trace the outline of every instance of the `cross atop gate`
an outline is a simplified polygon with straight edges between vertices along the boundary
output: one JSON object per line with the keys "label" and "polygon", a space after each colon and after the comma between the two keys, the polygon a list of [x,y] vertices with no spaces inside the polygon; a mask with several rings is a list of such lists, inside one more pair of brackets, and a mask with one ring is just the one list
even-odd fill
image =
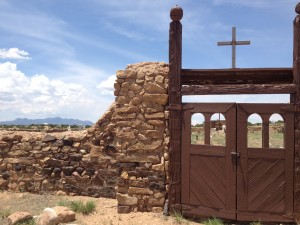
{"label": "cross atop gate", "polygon": [[217,43],[219,47],[220,46],[232,45],[232,68],[236,68],[236,45],[250,45],[250,41],[236,41],[236,27],[232,27],[232,41],[220,42]]}

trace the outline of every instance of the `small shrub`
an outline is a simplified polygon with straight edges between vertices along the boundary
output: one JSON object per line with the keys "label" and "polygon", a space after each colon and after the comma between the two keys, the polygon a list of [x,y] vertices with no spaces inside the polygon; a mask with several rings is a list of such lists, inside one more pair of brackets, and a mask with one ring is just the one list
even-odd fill
{"label": "small shrub", "polygon": [[204,221],[201,222],[205,225],[224,225],[223,221],[221,219],[217,218],[213,217],[215,218],[210,218]]}
{"label": "small shrub", "polygon": [[91,213],[95,211],[96,206],[95,202],[91,201],[89,201],[85,204],[81,201],[76,201],[62,200],[58,202],[59,207],[60,206],[64,206],[70,208],[72,211],[84,214],[86,215]]}
{"label": "small shrub", "polygon": [[71,201],[70,204],[70,208],[75,212],[79,212],[83,211],[84,205],[82,201]]}
{"label": "small shrub", "polygon": [[61,201],[57,202],[58,207],[59,206],[70,207],[70,201],[66,200],[59,200]]}
{"label": "small shrub", "polygon": [[88,201],[85,206],[83,214],[89,214],[95,211],[96,205],[94,201]]}

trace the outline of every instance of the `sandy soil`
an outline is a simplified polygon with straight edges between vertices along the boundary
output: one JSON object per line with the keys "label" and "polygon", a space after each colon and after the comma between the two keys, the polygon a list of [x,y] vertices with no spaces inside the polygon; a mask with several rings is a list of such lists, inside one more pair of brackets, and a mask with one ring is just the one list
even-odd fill
{"label": "sandy soil", "polygon": [[[162,213],[140,212],[135,212],[128,214],[117,214],[117,202],[115,199],[95,198],[80,196],[73,196],[75,197],[67,196],[41,195],[26,193],[20,193],[0,192],[0,213],[8,210],[9,212],[26,211],[36,215],[40,214],[44,208],[55,206],[60,200],[80,200],[84,202],[91,200],[96,203],[96,212],[88,215],[83,215],[79,213],[76,214],[76,221],[69,224],[75,225],[163,225],[180,224],[199,225],[199,223],[184,219],[172,216],[163,216]],[[0,224],[3,225],[7,224],[6,219],[0,219]]]}

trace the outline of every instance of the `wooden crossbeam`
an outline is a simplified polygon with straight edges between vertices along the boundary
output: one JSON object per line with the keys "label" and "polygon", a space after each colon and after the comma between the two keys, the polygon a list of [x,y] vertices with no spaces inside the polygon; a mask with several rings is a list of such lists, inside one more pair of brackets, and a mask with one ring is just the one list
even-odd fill
{"label": "wooden crossbeam", "polygon": [[181,72],[182,85],[205,84],[266,84],[291,84],[293,81],[293,68],[247,68],[245,69],[182,69]]}
{"label": "wooden crossbeam", "polygon": [[181,94],[184,95],[211,95],[234,94],[292,94],[296,93],[296,86],[293,84],[243,84],[239,85],[190,85],[182,86],[181,90]]}

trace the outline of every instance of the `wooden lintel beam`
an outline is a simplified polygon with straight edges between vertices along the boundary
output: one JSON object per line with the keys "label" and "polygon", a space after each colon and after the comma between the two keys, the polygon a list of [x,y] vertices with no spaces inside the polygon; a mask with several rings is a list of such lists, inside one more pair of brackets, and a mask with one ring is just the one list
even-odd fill
{"label": "wooden lintel beam", "polygon": [[248,75],[257,74],[270,75],[278,73],[281,74],[292,74],[294,69],[290,68],[236,68],[234,69],[181,69],[181,73],[183,76],[188,75],[237,75],[239,76],[244,75]]}
{"label": "wooden lintel beam", "polygon": [[296,86],[293,84],[243,84],[239,85],[186,85],[182,86],[181,90],[181,94],[184,95],[208,95],[231,94],[291,94],[296,93]]}
{"label": "wooden lintel beam", "polygon": [[248,68],[246,69],[202,69],[198,70],[194,69],[181,69],[182,84],[241,84],[245,83],[262,84],[283,83],[290,84],[293,82],[293,68]]}

